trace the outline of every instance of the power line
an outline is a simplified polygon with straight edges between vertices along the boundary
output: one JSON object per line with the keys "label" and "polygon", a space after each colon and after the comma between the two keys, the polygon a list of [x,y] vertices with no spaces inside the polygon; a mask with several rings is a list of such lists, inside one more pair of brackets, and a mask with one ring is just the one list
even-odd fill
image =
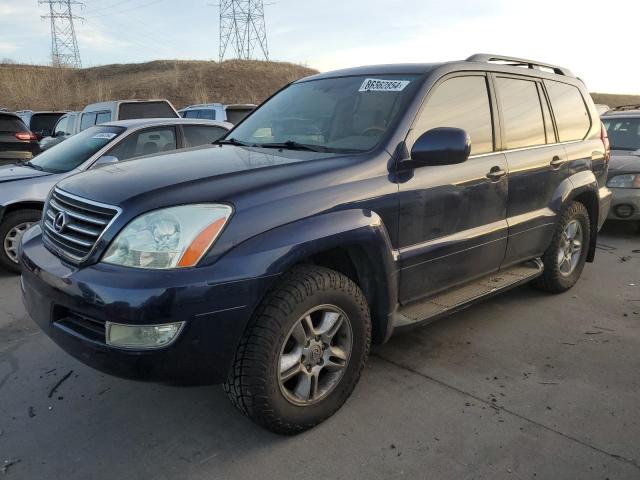
{"label": "power line", "polygon": [[262,0],[220,0],[219,31],[219,61],[223,61],[230,46],[234,49],[237,58],[246,59],[254,58],[255,54],[260,52],[264,59],[269,59],[264,12],[264,5]]}
{"label": "power line", "polygon": [[41,18],[50,20],[51,26],[51,47],[52,65],[58,67],[70,67],[81,68],[82,64],[78,47],[74,24],[74,19],[82,19],[82,17],[74,16],[72,9],[73,6],[85,6],[81,2],[74,0],[38,0],[38,4],[45,4],[49,6],[49,15],[41,15]]}

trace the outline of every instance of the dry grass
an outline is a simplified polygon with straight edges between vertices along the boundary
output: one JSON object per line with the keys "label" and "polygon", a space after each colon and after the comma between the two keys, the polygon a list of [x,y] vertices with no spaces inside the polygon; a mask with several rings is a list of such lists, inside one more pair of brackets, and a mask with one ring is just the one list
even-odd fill
{"label": "dry grass", "polygon": [[289,63],[233,60],[220,63],[204,61],[183,61],[164,60],[138,64],[118,64],[82,69],[61,69],[44,66],[21,65],[7,63],[0,64],[0,106],[15,110],[22,109],[45,110],[56,109],[77,110],[92,102],[114,99],[149,98],[167,98],[178,108],[191,104],[211,102],[234,103],[259,103],[282,86],[294,80],[318,72],[305,67]]}

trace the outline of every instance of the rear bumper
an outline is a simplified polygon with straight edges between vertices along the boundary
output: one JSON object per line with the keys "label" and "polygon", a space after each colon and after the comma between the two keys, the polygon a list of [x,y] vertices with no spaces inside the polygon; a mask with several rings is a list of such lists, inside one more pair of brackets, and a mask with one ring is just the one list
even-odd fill
{"label": "rear bumper", "polygon": [[[143,271],[100,264],[81,269],[66,264],[42,245],[39,226],[26,233],[21,254],[23,270],[21,285],[24,304],[29,314],[45,333],[67,352],[82,362],[103,372],[126,378],[176,384],[197,384],[220,383],[225,379],[234,357],[237,345],[255,305],[273,277],[255,278],[219,284],[210,284],[205,280],[207,268],[167,272]],[[153,350],[128,350],[108,346],[100,336],[69,324],[68,318],[89,318],[93,325],[103,325],[107,321],[136,325],[160,324],[184,320],[185,325],[176,340],[167,347]]]}
{"label": "rear bumper", "polygon": [[[640,189],[622,188],[612,188],[612,199],[611,208],[608,215],[608,219],[615,220],[640,220]],[[619,215],[625,211],[630,209],[627,207],[631,207],[631,215],[627,216]]]}

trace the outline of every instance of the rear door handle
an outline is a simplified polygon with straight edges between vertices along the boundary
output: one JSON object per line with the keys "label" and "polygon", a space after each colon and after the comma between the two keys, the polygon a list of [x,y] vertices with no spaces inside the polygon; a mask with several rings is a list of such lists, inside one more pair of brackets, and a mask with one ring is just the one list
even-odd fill
{"label": "rear door handle", "polygon": [[564,162],[558,155],[554,156],[550,163],[551,166],[555,168],[559,168]]}
{"label": "rear door handle", "polygon": [[497,166],[494,166],[489,172],[486,176],[490,179],[494,181],[496,181],[505,176],[507,173],[506,171]]}

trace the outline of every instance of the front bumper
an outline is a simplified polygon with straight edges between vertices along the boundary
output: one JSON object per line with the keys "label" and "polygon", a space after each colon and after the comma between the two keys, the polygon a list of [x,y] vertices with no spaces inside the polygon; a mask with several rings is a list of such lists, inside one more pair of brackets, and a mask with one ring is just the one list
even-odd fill
{"label": "front bumper", "polygon": [[[84,363],[104,372],[121,377],[175,384],[197,384],[220,383],[225,379],[232,362],[238,342],[255,306],[274,277],[259,277],[240,281],[217,283],[209,281],[213,267],[168,271],[148,271],[99,264],[80,269],[66,263],[47,250],[42,243],[40,228],[36,226],[24,235],[20,256],[23,272],[21,281],[23,300],[27,311],[45,333],[67,352]],[[160,324],[184,320],[185,325],[177,339],[167,347],[153,350],[131,350],[107,346],[100,332],[106,321],[136,325]]]}
{"label": "front bumper", "polygon": [[[612,205],[607,218],[613,220],[640,220],[640,189],[626,188],[611,188],[613,195]],[[624,211],[621,207],[626,206],[631,207],[632,211],[630,216],[622,216],[618,214]]]}

